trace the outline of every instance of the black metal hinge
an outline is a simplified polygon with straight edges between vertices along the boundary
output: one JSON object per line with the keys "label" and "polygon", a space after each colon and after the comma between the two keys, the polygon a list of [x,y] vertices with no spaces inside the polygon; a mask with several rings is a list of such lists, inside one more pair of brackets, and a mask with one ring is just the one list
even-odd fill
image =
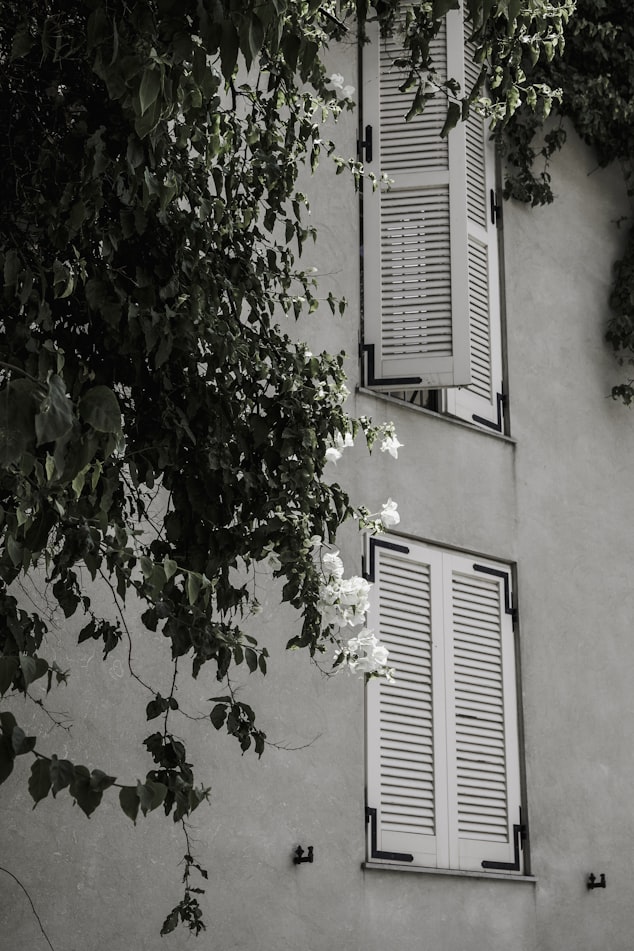
{"label": "black metal hinge", "polygon": [[490,189],[490,206],[491,224],[498,225],[501,223],[502,215],[502,206],[497,201],[496,192],[494,189]]}
{"label": "black metal hinge", "polygon": [[415,386],[422,385],[422,379],[418,377],[386,378],[375,378],[375,344],[366,344],[361,347],[361,353],[367,353],[367,372],[365,375],[365,382],[368,387],[379,386],[397,389],[407,386]]}
{"label": "black metal hinge", "polygon": [[525,824],[513,824],[514,862],[504,862],[482,861],[482,868],[491,870],[520,871],[520,850],[527,836],[527,830]]}
{"label": "black metal hinge", "polygon": [[372,163],[373,157],[373,130],[371,125],[365,125],[365,139],[357,139],[357,146],[359,159],[366,164]]}
{"label": "black metal hinge", "polygon": [[402,853],[382,851],[377,849],[377,808],[366,807],[366,823],[370,822],[370,857],[397,862],[413,862],[413,855],[406,853]]}
{"label": "black metal hinge", "polygon": [[477,423],[498,432],[502,433],[503,429],[503,408],[506,398],[503,393],[497,393],[496,397],[497,421],[492,421],[475,414],[472,415],[472,420]]}
{"label": "black metal hinge", "polygon": [[403,553],[408,554],[410,549],[405,546],[392,543],[370,536],[368,546],[368,562],[366,566],[365,555],[362,558],[362,575],[368,581],[375,582],[375,548],[379,547]]}
{"label": "black metal hinge", "polygon": [[517,611],[512,604],[509,572],[501,569],[496,569],[488,566],[477,564],[473,564],[473,570],[493,576],[503,578],[504,586],[505,613],[511,616],[514,621],[517,619]]}

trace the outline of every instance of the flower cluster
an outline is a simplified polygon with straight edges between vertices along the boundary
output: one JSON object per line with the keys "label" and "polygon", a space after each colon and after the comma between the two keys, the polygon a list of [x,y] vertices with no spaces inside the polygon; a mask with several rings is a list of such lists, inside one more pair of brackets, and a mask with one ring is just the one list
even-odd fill
{"label": "flower cluster", "polygon": [[387,666],[388,656],[388,649],[378,641],[372,630],[364,627],[356,636],[348,640],[345,650],[340,650],[337,655],[343,655],[343,660],[351,671],[373,676],[384,676],[389,683],[394,682],[394,669]]}
{"label": "flower cluster", "polygon": [[[323,623],[327,626],[335,625],[339,627],[354,626],[363,623],[369,608],[369,595],[371,584],[361,577],[344,578],[344,566],[337,550],[332,552],[321,552],[321,562],[323,578],[318,607],[321,612]],[[393,670],[387,666],[388,651],[367,628],[362,627],[358,634],[348,639],[345,646],[335,637],[339,645],[335,655],[335,666],[346,665],[349,670],[372,677],[383,676],[392,682]],[[321,546],[315,546],[314,550],[319,551]]]}
{"label": "flower cluster", "polygon": [[325,457],[327,462],[332,462],[336,463],[341,457],[344,448],[348,448],[354,446],[352,434],[347,431],[344,436],[339,432],[335,432],[333,439],[333,445],[327,448],[325,452]]}
{"label": "flower cluster", "polygon": [[394,527],[400,523],[400,515],[397,509],[397,503],[389,497],[387,501],[383,506],[379,513],[372,514],[364,507],[360,507],[358,511],[360,519],[360,527],[369,531],[374,534],[379,534]]}
{"label": "flower cluster", "polygon": [[318,605],[324,625],[354,626],[362,622],[369,608],[369,599],[370,583],[358,575],[344,580],[344,567],[338,551],[328,553],[324,553],[321,558],[324,582],[321,589]]}
{"label": "flower cluster", "polygon": [[328,84],[334,88],[335,93],[340,92],[343,99],[350,99],[353,95],[355,91],[355,87],[350,85],[344,85],[345,81],[343,75],[337,73],[333,73],[328,80]]}
{"label": "flower cluster", "polygon": [[397,436],[393,433],[389,433],[384,436],[380,448],[382,453],[387,451],[394,459],[398,458],[398,449],[404,445],[399,442]]}

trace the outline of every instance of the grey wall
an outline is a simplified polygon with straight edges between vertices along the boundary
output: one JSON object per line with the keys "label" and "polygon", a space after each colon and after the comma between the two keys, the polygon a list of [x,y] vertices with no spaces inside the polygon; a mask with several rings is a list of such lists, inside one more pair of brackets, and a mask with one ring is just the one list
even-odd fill
{"label": "grey wall", "polygon": [[[404,534],[517,563],[527,796],[534,882],[364,869],[364,685],[352,676],[325,677],[301,652],[284,653],[283,645],[298,625],[293,612],[279,609],[274,592],[263,578],[259,635],[274,655],[268,678],[251,677],[245,688],[272,742],[261,762],[201,723],[182,722],[201,780],[211,785],[211,803],[194,814],[191,832],[195,854],[210,871],[203,902],[209,929],[196,945],[203,949],[282,951],[428,951],[632,951],[630,854],[634,845],[632,723],[634,715],[632,617],[634,422],[631,412],[608,398],[619,371],[602,340],[611,265],[623,236],[612,222],[627,210],[618,171],[596,172],[591,154],[573,137],[552,168],[557,203],[543,210],[504,206],[508,369],[512,439],[500,437],[364,392],[352,396],[350,410],[394,422],[403,447],[398,462],[379,452],[348,451],[333,473],[374,511],[389,495],[399,502]],[[179,837],[156,813],[132,826],[112,799],[88,820],[63,794],[32,809],[25,788],[27,763],[1,789],[0,863],[25,882],[56,951],[178,949],[193,945],[182,931],[167,939],[157,937],[162,918],[180,897],[178,863],[184,850]],[[50,704],[76,720],[72,734],[51,731],[48,748],[131,781],[134,741],[143,736],[145,695],[121,676],[125,657],[101,663],[98,648],[72,648],[74,627],[58,617],[54,643],[59,663],[73,665],[72,681]],[[324,307],[304,329],[314,348],[348,351],[351,381],[355,383],[359,307],[357,199],[349,179],[322,171],[312,187],[313,221],[322,235],[313,259],[323,277],[323,289],[347,296],[351,304],[346,320],[332,319]],[[46,946],[25,897],[13,880],[0,870],[0,951],[38,951]],[[133,660],[148,681],[165,689],[161,639],[136,634]],[[184,704],[194,715],[218,689],[210,671],[194,684]],[[341,539],[348,571],[360,572],[360,540],[351,529]],[[344,115],[337,132],[343,155],[354,153],[354,117]],[[291,852],[299,843],[315,847],[315,864],[294,867]],[[584,881],[591,870],[608,876],[607,890],[588,892]],[[26,706],[16,712],[35,724],[37,710]]]}

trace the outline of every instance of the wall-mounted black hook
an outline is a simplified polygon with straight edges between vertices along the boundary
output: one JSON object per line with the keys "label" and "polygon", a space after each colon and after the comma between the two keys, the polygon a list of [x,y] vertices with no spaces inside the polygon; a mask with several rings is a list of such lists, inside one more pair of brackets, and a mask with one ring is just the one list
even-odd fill
{"label": "wall-mounted black hook", "polygon": [[293,860],[294,864],[309,863],[313,863],[313,846],[309,846],[306,855],[304,855],[304,849],[299,845],[295,851],[295,856]]}
{"label": "wall-mounted black hook", "polygon": [[588,889],[602,888],[606,888],[606,878],[605,873],[601,873],[599,880],[592,872],[588,878],[587,885]]}

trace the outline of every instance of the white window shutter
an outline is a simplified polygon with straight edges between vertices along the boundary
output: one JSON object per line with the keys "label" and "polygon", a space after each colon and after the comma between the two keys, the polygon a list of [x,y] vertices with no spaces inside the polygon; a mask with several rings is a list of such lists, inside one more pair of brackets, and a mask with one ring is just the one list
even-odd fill
{"label": "white window shutter", "polygon": [[[503,426],[500,290],[495,164],[495,148],[489,137],[488,124],[472,110],[466,124],[467,176],[468,282],[471,365],[471,382],[469,386],[446,392],[446,411],[464,419],[502,432]],[[475,44],[465,43],[465,89],[469,93],[478,77],[481,68],[473,60]],[[465,24],[466,33],[470,28]]]}
{"label": "white window shutter", "polygon": [[466,556],[411,542],[372,540],[373,552],[370,561],[374,584],[368,623],[389,651],[389,664],[395,668],[395,683],[372,679],[367,686],[367,802],[370,821],[370,859],[424,867],[478,871],[495,870],[521,875],[521,804],[516,677],[510,569],[488,562],[478,562]]}
{"label": "white window shutter", "polygon": [[389,651],[389,662],[396,670],[396,682],[391,684],[376,679],[369,682],[367,690],[367,728],[368,806],[376,811],[376,853],[369,857],[406,862],[428,867],[448,867],[446,792],[446,749],[444,740],[443,669],[442,644],[432,638],[432,629],[442,622],[442,566],[440,552],[425,552],[422,558],[412,551],[400,553],[376,546],[375,593],[368,623]]}
{"label": "white window shutter", "polygon": [[[398,90],[405,76],[391,65],[400,51],[398,36],[381,40],[375,25],[367,27],[371,42],[363,48],[363,128],[372,128],[373,160],[363,162],[367,172],[388,176],[392,184],[374,189],[366,179],[363,192],[364,338],[367,383],[378,388],[398,390],[467,385],[471,380],[467,275],[468,264],[465,127],[461,122],[446,139],[439,138],[446,114],[446,99],[441,93],[429,103],[423,116],[404,121],[414,93]],[[451,76],[462,82],[464,53],[461,12],[451,11],[431,50],[441,77]]]}
{"label": "white window shutter", "polygon": [[520,811],[520,791],[514,638],[510,601],[510,577],[508,572],[461,556],[445,554],[445,656],[447,675],[448,782],[450,810],[450,864],[453,868],[469,870],[494,868],[521,873],[518,862]]}

